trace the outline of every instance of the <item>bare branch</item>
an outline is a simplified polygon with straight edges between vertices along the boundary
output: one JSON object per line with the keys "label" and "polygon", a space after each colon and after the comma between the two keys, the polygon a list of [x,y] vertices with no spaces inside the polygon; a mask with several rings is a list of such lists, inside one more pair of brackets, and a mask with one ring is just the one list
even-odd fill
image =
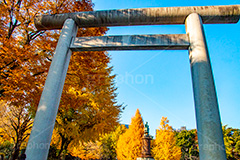
{"label": "bare branch", "polygon": [[47,58],[46,56],[47,60],[52,61],[52,59],[48,57]]}
{"label": "bare branch", "polygon": [[39,36],[40,35],[44,33],[46,31],[37,31],[37,32],[31,35],[30,36],[31,40],[33,40]]}
{"label": "bare branch", "polygon": [[38,73],[33,74],[33,77],[40,75],[46,72],[42,71],[40,72],[36,72]]}
{"label": "bare branch", "polygon": [[3,0],[5,5],[8,5],[6,1],[7,0]]}

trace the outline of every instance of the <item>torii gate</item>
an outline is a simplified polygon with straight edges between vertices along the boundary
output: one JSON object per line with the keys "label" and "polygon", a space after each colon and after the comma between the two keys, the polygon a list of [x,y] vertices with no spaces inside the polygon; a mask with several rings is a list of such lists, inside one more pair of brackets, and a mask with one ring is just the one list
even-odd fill
{"label": "torii gate", "polygon": [[[200,159],[205,160],[226,160],[226,156],[222,133],[221,122],[213,77],[206,41],[202,24],[237,23],[240,16],[240,5],[228,5],[226,6],[211,6],[189,7],[172,7],[116,10],[98,11],[82,12],[40,16],[35,19],[35,25],[39,30],[58,29],[62,30],[48,74],[39,104],[34,123],[26,151],[27,160],[46,160],[47,158],[56,117],[66,75],[72,51],[120,50],[187,50],[188,48],[191,69],[193,88],[199,147]],[[82,37],[76,38],[77,28],[80,27],[120,26],[139,25],[160,25],[162,24],[185,24],[186,28],[186,34],[158,35],[100,36],[102,37]]]}

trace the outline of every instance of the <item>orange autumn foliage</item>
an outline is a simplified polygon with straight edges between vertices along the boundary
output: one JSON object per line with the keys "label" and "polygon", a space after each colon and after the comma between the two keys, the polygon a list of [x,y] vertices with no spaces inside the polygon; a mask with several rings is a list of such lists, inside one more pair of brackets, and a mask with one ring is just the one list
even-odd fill
{"label": "orange autumn foliage", "polygon": [[117,145],[117,159],[120,160],[135,160],[136,158],[141,156],[142,144],[142,138],[144,134],[144,126],[143,121],[138,108],[135,115],[131,120],[131,123],[128,130],[126,130],[126,132],[121,135],[120,136]]}
{"label": "orange autumn foliage", "polygon": [[[0,100],[4,100],[12,105],[19,106],[26,106],[30,109],[31,113],[35,113],[47,74],[54,52],[56,46],[60,31],[56,30],[50,31],[38,31],[34,25],[34,18],[40,14],[51,14],[86,11],[92,11],[93,4],[91,0],[27,0],[29,1],[19,0],[15,1],[9,0],[0,1],[0,57]],[[110,59],[105,51],[93,52],[74,52],[71,59],[62,95],[54,133],[58,134],[54,138],[60,138],[59,149],[68,149],[68,145],[73,141],[94,139],[101,133],[108,132],[118,124],[119,114],[121,111],[121,105],[117,105],[115,100],[116,96],[114,82],[115,76],[111,74],[112,68],[108,66]],[[106,33],[107,27],[101,27],[97,28],[79,28],[77,36],[100,36]]]}
{"label": "orange autumn foliage", "polygon": [[[0,1],[0,14],[1,18],[0,23],[0,85],[0,100],[8,101],[15,105],[29,105],[35,107],[35,110],[38,103],[47,73],[57,42],[60,33],[58,30],[50,31],[38,31],[34,25],[34,18],[40,14],[50,14],[74,12],[85,11],[91,11],[93,5],[91,0],[81,0],[77,1],[73,0],[30,0],[26,1],[22,0],[14,1],[10,0]],[[100,75],[107,74],[98,68],[106,68],[106,66],[109,61],[109,57],[103,52],[84,52],[73,54],[69,68],[67,79],[72,81],[65,83],[73,86],[77,83],[81,83],[81,88],[96,84],[99,83],[99,78],[92,78],[92,76],[87,76],[94,74]],[[100,28],[80,28],[78,32],[78,36],[99,36],[104,34],[107,30],[107,28],[104,27]],[[92,82],[87,82],[91,78]],[[65,86],[65,90],[69,87]]]}

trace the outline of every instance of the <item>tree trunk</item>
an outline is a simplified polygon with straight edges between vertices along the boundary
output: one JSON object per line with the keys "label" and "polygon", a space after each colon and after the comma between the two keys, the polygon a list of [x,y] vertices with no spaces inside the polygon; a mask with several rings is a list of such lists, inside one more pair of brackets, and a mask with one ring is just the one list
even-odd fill
{"label": "tree trunk", "polygon": [[66,139],[62,136],[61,137],[61,133],[60,135],[62,140],[61,147],[59,151],[57,156],[58,158],[59,159],[60,159],[62,151],[63,151],[65,142]]}
{"label": "tree trunk", "polygon": [[[68,139],[65,141],[64,150],[68,151],[67,150],[68,146],[72,140],[71,138],[69,139]],[[67,159],[66,158],[66,152],[63,156],[63,160]]]}
{"label": "tree trunk", "polygon": [[71,136],[70,138],[66,138],[61,134],[60,133],[61,140],[62,138],[61,148],[58,153],[57,157],[59,158],[57,159],[61,159],[62,158],[64,160],[66,156],[66,154],[64,154],[61,158],[61,153],[65,150],[67,150],[68,146],[72,140]]}
{"label": "tree trunk", "polygon": [[13,151],[11,158],[11,160],[15,160],[18,159],[19,154],[20,150],[20,145],[21,144],[17,143],[16,144]]}

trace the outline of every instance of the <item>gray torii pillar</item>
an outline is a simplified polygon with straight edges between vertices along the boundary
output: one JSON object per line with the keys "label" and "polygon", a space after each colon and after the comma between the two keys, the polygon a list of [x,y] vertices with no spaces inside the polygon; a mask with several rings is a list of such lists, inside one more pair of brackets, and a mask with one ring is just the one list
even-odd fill
{"label": "gray torii pillar", "polygon": [[187,18],[185,22],[186,27],[186,31],[189,37],[190,44],[189,51],[189,55],[191,68],[193,87],[195,106],[196,118],[197,124],[199,151],[201,160],[226,160],[226,155],[223,138],[219,111],[217,99],[213,77],[208,51],[201,18],[197,13],[191,13]]}
{"label": "gray torii pillar", "polygon": [[26,151],[27,160],[46,160],[48,155],[51,139],[56,117],[61,96],[66,75],[68,68],[69,63],[72,52],[69,48],[72,38],[76,36],[77,31],[77,27],[73,19],[67,19],[65,22],[61,32],[55,52],[53,58],[48,74],[42,94],[38,107],[33,126],[30,137],[28,143]]}
{"label": "gray torii pillar", "polygon": [[[132,25],[175,24],[183,24],[186,17],[191,14],[186,21],[187,31],[189,35],[191,45],[189,51],[191,64],[196,113],[200,152],[200,159],[226,159],[223,142],[221,126],[216,95],[212,73],[203,32],[201,18],[196,14],[190,13],[196,12],[200,14],[204,23],[214,24],[215,23],[236,23],[239,21],[240,9],[240,5],[232,5],[228,6],[209,6],[187,7],[169,7],[157,8],[135,9],[84,12],[49,15],[42,15],[34,19],[35,25],[39,30],[56,29],[61,29],[64,22],[65,22],[48,75],[36,115],[32,131],[27,148],[26,152],[28,160],[42,160],[47,159],[48,151],[50,145],[51,137],[61,95],[71,54],[69,48],[72,37],[75,37],[77,29],[76,22],[79,27],[124,26]],[[74,20],[65,20],[71,18]]]}

